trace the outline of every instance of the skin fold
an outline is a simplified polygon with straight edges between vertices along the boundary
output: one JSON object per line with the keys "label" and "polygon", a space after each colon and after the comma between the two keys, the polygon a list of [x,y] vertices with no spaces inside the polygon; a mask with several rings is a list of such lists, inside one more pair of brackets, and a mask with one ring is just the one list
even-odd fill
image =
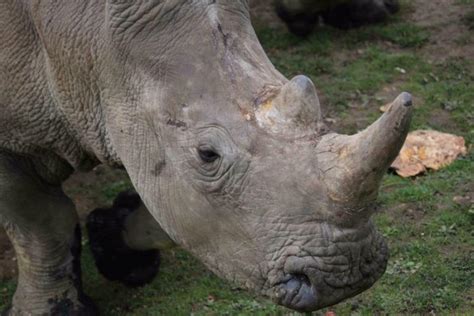
{"label": "skin fold", "polygon": [[[45,260],[60,240],[73,240],[76,219],[65,197],[53,202],[49,192],[60,192],[60,184],[75,170],[87,170],[100,163],[125,168],[149,212],[172,241],[191,252],[219,276],[273,299],[277,303],[299,311],[315,310],[357,294],[372,285],[383,274],[388,256],[387,248],[371,221],[380,180],[402,145],[408,129],[411,113],[411,96],[405,92],[395,100],[391,109],[365,131],[353,136],[333,134],[324,126],[315,87],[309,78],[300,75],[289,81],[275,69],[263,51],[250,22],[248,1],[167,0],[37,1],[0,0],[0,176],[0,220],[14,232],[10,236],[22,256],[18,289],[13,299],[11,314],[50,314],[60,309],[65,314],[94,314],[94,309],[83,293],[71,264],[78,255],[63,244],[56,260]],[[28,244],[45,234],[44,243],[34,252],[41,269],[30,269],[33,253]],[[24,204],[26,197],[10,192],[21,192],[28,186],[42,204]],[[17,181],[10,180],[10,174],[24,174]],[[55,229],[41,229],[48,220]],[[134,236],[126,236],[131,244]]]}

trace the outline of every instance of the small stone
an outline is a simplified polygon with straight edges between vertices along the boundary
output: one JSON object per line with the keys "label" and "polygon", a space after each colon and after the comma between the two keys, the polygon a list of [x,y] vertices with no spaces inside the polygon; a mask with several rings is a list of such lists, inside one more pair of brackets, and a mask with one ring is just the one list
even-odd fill
{"label": "small stone", "polygon": [[396,67],[395,70],[403,74],[406,74],[406,70],[402,68],[398,67]]}
{"label": "small stone", "polygon": [[453,202],[454,202],[459,205],[466,206],[470,205],[472,204],[472,200],[467,196],[457,196],[453,197]]}
{"label": "small stone", "polygon": [[360,302],[353,302],[351,305],[351,310],[353,311],[357,311],[355,310],[359,309],[360,304],[358,303]]}
{"label": "small stone", "polygon": [[212,295],[208,295],[207,299],[207,303],[209,304],[213,304],[216,300],[216,298]]}

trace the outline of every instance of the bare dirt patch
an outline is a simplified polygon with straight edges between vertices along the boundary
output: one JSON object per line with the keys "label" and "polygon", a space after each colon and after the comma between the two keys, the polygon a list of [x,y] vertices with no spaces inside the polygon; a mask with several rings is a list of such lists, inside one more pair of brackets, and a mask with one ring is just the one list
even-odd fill
{"label": "bare dirt patch", "polygon": [[63,185],[63,188],[66,194],[73,200],[79,215],[80,220],[83,221],[88,214],[94,209],[98,207],[106,206],[107,201],[103,193],[103,189],[112,183],[119,181],[127,181],[128,177],[124,170],[114,169],[104,166],[99,166],[88,172],[77,172],[70,177]]}
{"label": "bare dirt patch", "polygon": [[409,20],[420,26],[429,28],[431,35],[429,43],[422,48],[422,53],[431,61],[435,62],[442,61],[450,57],[455,57],[472,58],[474,55],[474,31],[469,29],[464,20],[469,12],[466,5],[461,5],[459,0],[412,0],[413,12],[407,16]]}
{"label": "bare dirt patch", "polygon": [[[467,15],[474,13],[474,6],[460,4],[460,0],[415,0],[410,2],[408,13],[402,12],[404,18],[416,25],[426,28],[429,32],[429,41],[417,50],[430,63],[435,64],[444,62],[447,58],[461,58],[472,59],[474,55],[474,30],[470,29],[465,22]],[[357,131],[366,127],[370,122],[370,114],[378,111],[379,103],[375,100],[392,101],[400,93],[403,80],[399,80],[389,85],[385,86],[372,97],[368,103],[350,106],[346,119],[336,123],[337,129],[342,130]],[[441,109],[434,111],[427,120],[430,126],[438,130],[455,129],[456,124],[452,119],[448,111]],[[414,95],[414,108],[426,101]],[[391,44],[387,49],[394,50]]]}
{"label": "bare dirt patch", "polygon": [[0,280],[7,280],[12,278],[17,275],[17,265],[15,253],[13,247],[9,241],[8,237],[2,228],[0,231]]}

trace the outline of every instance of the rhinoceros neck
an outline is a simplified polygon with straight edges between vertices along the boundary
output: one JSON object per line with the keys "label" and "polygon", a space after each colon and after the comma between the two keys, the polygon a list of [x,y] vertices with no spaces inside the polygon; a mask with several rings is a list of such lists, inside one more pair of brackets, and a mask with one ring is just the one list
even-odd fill
{"label": "rhinoceros neck", "polygon": [[101,89],[97,79],[101,70],[99,54],[101,48],[102,16],[96,12],[104,12],[102,1],[71,1],[50,3],[50,1],[18,1],[0,8],[0,67],[0,116],[0,148],[22,154],[55,157],[66,162],[76,169],[88,169],[100,162],[115,164],[120,163],[113,151],[105,127],[102,110]]}

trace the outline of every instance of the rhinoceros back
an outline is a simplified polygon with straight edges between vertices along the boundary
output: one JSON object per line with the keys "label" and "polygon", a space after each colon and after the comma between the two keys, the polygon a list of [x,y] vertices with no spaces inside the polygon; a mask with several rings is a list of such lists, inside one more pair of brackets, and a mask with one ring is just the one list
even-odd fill
{"label": "rhinoceros back", "polygon": [[[95,84],[92,72],[95,56],[89,56],[93,50],[90,38],[97,29],[91,29],[92,19],[100,10],[93,10],[87,2],[64,1],[54,4],[49,1],[34,1],[0,0],[0,149],[39,157],[54,164],[65,163],[76,169],[88,169],[101,161],[106,162],[110,157],[103,126],[100,105],[100,91]],[[91,1],[97,6],[97,2]]]}

